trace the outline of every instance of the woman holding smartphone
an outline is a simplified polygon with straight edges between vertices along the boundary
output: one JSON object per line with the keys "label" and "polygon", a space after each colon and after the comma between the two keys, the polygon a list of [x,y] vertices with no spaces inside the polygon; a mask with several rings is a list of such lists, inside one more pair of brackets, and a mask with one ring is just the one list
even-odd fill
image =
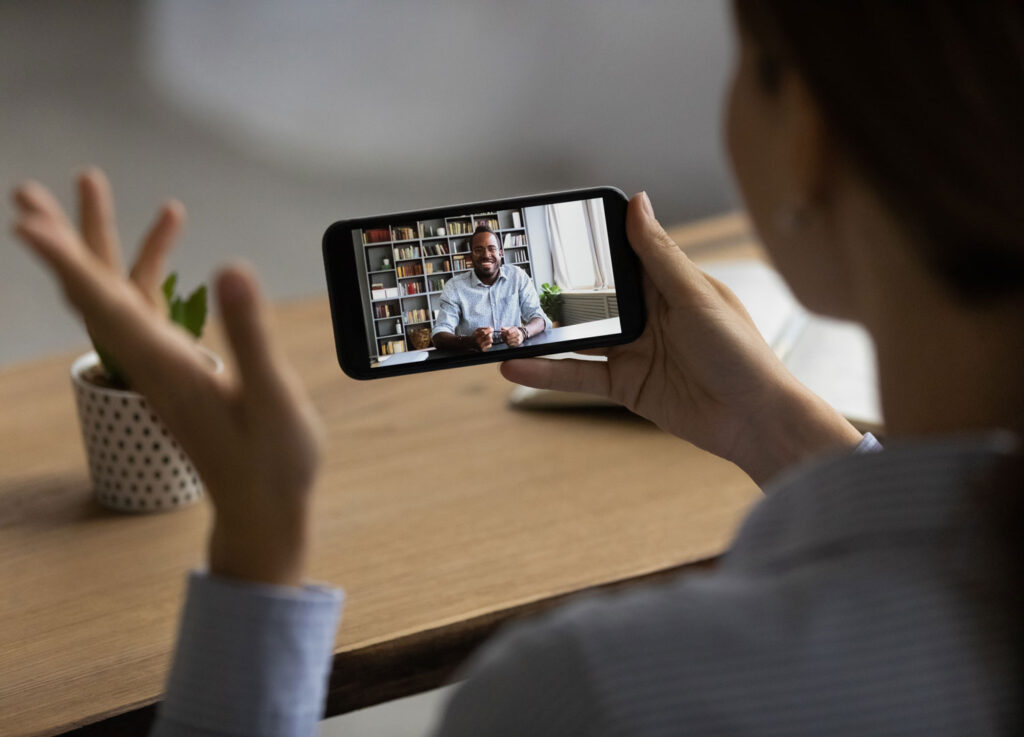
{"label": "woman holding smartphone", "polygon": [[[700,272],[668,238],[643,193],[628,206],[628,236],[644,267],[649,324],[638,342],[608,350],[608,363],[522,359],[501,366],[513,382],[610,396],[668,431],[737,463],[766,491],[717,570],[660,587],[586,601],[504,633],[472,659],[439,727],[438,735],[911,734],[1007,734],[1021,729],[1021,561],[1024,399],[1024,215],[1020,182],[1024,157],[1024,6],[1014,0],[844,3],[736,0],[739,49],[726,116],[726,136],[736,176],[756,230],[796,294],[811,310],[863,322],[877,347],[888,448],[864,436],[787,374],[730,290]],[[314,734],[341,596],[303,583],[310,492],[319,462],[318,424],[307,400],[267,334],[255,279],[244,267],[230,267],[217,278],[217,295],[237,366],[237,378],[212,375],[191,346],[152,308],[151,294],[184,214],[177,204],[166,205],[128,278],[121,273],[110,191],[96,170],[80,178],[81,224],[72,227],[49,192],[32,182],[17,189],[17,233],[52,267],[98,342],[127,349],[114,356],[190,452],[217,509],[207,572],[193,574],[167,694],[155,735]],[[182,391],[206,401],[175,402]]]}

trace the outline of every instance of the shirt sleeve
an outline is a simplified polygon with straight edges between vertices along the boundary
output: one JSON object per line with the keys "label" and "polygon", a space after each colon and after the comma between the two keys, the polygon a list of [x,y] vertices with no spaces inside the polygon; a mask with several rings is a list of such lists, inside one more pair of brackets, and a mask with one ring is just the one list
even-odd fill
{"label": "shirt sleeve", "polygon": [[540,303],[539,296],[533,281],[525,272],[520,269],[522,273],[519,291],[520,311],[524,325],[537,317],[541,317],[545,320],[546,329],[551,329],[552,325],[551,321],[543,310]]}
{"label": "shirt sleeve", "polygon": [[584,660],[571,633],[546,624],[542,621],[513,626],[508,632],[486,644],[474,656],[460,677],[466,679],[454,692],[446,706],[433,737],[563,737],[567,735],[602,735],[605,720],[594,697]]}
{"label": "shirt sleeve", "polygon": [[214,737],[242,735],[249,737],[312,737],[322,716],[335,636],[343,599],[341,591],[314,585],[292,588],[230,580],[195,571],[189,577],[186,602],[181,619],[174,660],[151,737]]}
{"label": "shirt sleeve", "polygon": [[446,285],[441,295],[439,313],[430,336],[432,337],[442,332],[455,334],[460,318],[460,307],[451,299],[452,295]]}
{"label": "shirt sleeve", "polygon": [[865,434],[852,453],[856,454],[876,452],[883,450],[882,444],[870,432]]}

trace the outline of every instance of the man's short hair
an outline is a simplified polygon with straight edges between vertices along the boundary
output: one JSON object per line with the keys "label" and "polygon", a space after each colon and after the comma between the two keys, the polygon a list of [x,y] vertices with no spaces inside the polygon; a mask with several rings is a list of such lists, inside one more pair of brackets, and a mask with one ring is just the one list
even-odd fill
{"label": "man's short hair", "polygon": [[470,250],[472,250],[473,241],[477,234],[486,233],[493,235],[497,246],[499,250],[503,250],[500,238],[487,224],[481,223],[476,228],[470,237],[469,242]]}

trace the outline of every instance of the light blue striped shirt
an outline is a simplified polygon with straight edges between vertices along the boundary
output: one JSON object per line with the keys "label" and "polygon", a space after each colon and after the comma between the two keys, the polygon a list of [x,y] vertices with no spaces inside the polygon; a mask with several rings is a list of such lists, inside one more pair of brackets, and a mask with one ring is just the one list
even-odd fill
{"label": "light blue striped shirt", "polygon": [[432,331],[432,336],[442,332],[463,336],[471,335],[477,328],[486,327],[497,329],[524,325],[536,317],[543,317],[547,328],[551,328],[551,323],[541,308],[538,294],[531,277],[516,265],[504,264],[496,281],[490,286],[483,283],[472,269],[456,275],[446,283],[441,295],[439,313]]}
{"label": "light blue striped shirt", "polygon": [[[1020,713],[1010,669],[1016,654],[1009,649],[1016,626],[995,607],[983,608],[966,593],[993,569],[986,525],[970,498],[997,460],[1018,447],[1013,435],[991,435],[891,445],[884,453],[868,434],[857,451],[803,465],[769,486],[716,570],[681,576],[676,583],[587,598],[538,620],[509,627],[472,658],[438,728],[437,737],[605,735],[656,737],[682,735],[991,735]],[[323,700],[340,594],[315,587],[299,590],[241,584],[193,575],[167,694],[153,733],[156,737],[223,737],[229,735],[314,735]]]}

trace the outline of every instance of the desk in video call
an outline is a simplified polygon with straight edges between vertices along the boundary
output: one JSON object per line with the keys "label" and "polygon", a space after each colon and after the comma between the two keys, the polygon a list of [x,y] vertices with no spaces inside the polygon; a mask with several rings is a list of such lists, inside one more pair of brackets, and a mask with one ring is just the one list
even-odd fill
{"label": "desk in video call", "polygon": [[[525,341],[523,346],[533,346],[605,335],[614,334],[621,332],[619,317],[605,319],[550,329]],[[381,365],[397,365],[457,356],[465,356],[466,352],[452,351],[443,351],[434,349],[414,351],[390,356]],[[488,353],[513,350],[508,345],[501,343],[492,346]]]}

